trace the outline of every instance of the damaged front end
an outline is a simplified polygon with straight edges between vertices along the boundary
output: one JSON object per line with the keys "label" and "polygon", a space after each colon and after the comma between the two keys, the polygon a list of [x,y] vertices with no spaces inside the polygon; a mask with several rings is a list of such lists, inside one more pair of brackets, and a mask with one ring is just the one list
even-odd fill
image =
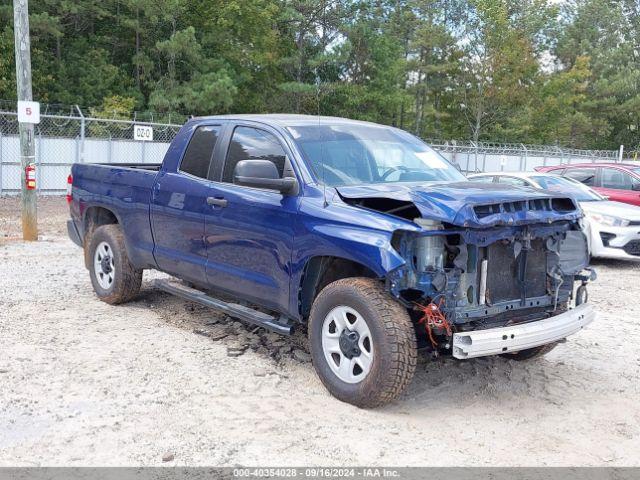
{"label": "damaged front end", "polygon": [[[405,209],[393,203],[393,210],[424,214],[412,220],[421,227],[420,231],[397,230],[394,234],[391,245],[405,260],[405,264],[389,273],[387,279],[388,290],[409,308],[416,312],[416,321],[425,323],[434,350],[451,349],[453,333],[498,328],[546,319],[567,311],[574,294],[575,281],[585,284],[596,276],[588,267],[589,259],[586,238],[579,226],[580,210],[571,198],[544,196],[536,193],[535,198],[523,199],[512,198],[490,203],[466,203],[449,214],[449,218],[427,219],[419,202],[406,202]],[[367,198],[365,208],[372,204],[373,198]]]}
{"label": "damaged front end", "polygon": [[459,328],[487,328],[507,324],[516,317],[520,321],[538,318],[565,306],[571,297],[575,280],[588,281],[592,273],[584,270],[588,267],[586,236],[573,223],[565,221],[550,225],[530,225],[518,227],[501,227],[479,232],[432,225],[423,233],[397,232],[394,238],[394,247],[407,261],[404,266],[395,270],[388,275],[387,281],[392,294],[409,305],[416,303],[441,303],[448,320]]}

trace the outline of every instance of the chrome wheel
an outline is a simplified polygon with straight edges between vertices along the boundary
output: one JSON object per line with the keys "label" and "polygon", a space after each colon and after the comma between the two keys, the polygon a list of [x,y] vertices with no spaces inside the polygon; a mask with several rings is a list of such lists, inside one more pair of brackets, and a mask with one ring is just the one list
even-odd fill
{"label": "chrome wheel", "polygon": [[352,384],[362,381],[370,371],[374,355],[370,330],[364,318],[355,310],[346,306],[338,306],[329,312],[324,320],[322,330],[322,346],[325,358],[334,374],[344,382]]}
{"label": "chrome wheel", "polygon": [[103,289],[108,290],[113,284],[115,276],[114,260],[112,248],[110,246],[107,242],[101,242],[97,247],[94,254],[94,270],[96,279],[98,283]]}

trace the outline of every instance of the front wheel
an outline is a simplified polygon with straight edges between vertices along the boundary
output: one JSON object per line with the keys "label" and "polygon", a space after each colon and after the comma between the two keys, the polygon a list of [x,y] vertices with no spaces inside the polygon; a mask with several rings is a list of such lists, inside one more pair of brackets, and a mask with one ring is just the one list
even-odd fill
{"label": "front wheel", "polygon": [[137,295],[141,286],[143,270],[135,269],[131,263],[127,254],[123,235],[119,225],[111,224],[98,227],[93,233],[88,248],[89,269],[92,284],[95,292],[99,299],[110,304],[117,304],[129,301]]}
{"label": "front wheel", "polygon": [[313,364],[322,382],[332,395],[343,401],[362,407],[375,407],[391,402],[401,394],[410,383],[415,371],[417,354],[415,331],[407,311],[388,294],[379,281],[368,278],[347,278],[332,283],[325,287],[315,300],[311,310],[308,329]]}

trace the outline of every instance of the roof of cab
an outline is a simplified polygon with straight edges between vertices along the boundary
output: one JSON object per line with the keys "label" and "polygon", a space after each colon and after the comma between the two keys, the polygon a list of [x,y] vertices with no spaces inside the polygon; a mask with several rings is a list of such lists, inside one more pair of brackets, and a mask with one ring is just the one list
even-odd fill
{"label": "roof of cab", "polygon": [[200,117],[196,117],[195,120],[214,120],[218,119],[225,120],[253,121],[268,124],[276,124],[283,127],[288,127],[308,125],[328,125],[345,124],[375,126],[383,128],[394,128],[369,122],[337,117],[293,114],[228,114],[226,115],[220,115]]}

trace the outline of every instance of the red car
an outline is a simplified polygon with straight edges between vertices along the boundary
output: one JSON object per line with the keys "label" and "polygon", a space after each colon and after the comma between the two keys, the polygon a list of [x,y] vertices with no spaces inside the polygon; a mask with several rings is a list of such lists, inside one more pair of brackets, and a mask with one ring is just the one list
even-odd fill
{"label": "red car", "polygon": [[575,179],[592,188],[610,200],[640,206],[640,164],[624,163],[585,163],[581,164],[561,165],[535,168],[536,171],[552,173]]}

